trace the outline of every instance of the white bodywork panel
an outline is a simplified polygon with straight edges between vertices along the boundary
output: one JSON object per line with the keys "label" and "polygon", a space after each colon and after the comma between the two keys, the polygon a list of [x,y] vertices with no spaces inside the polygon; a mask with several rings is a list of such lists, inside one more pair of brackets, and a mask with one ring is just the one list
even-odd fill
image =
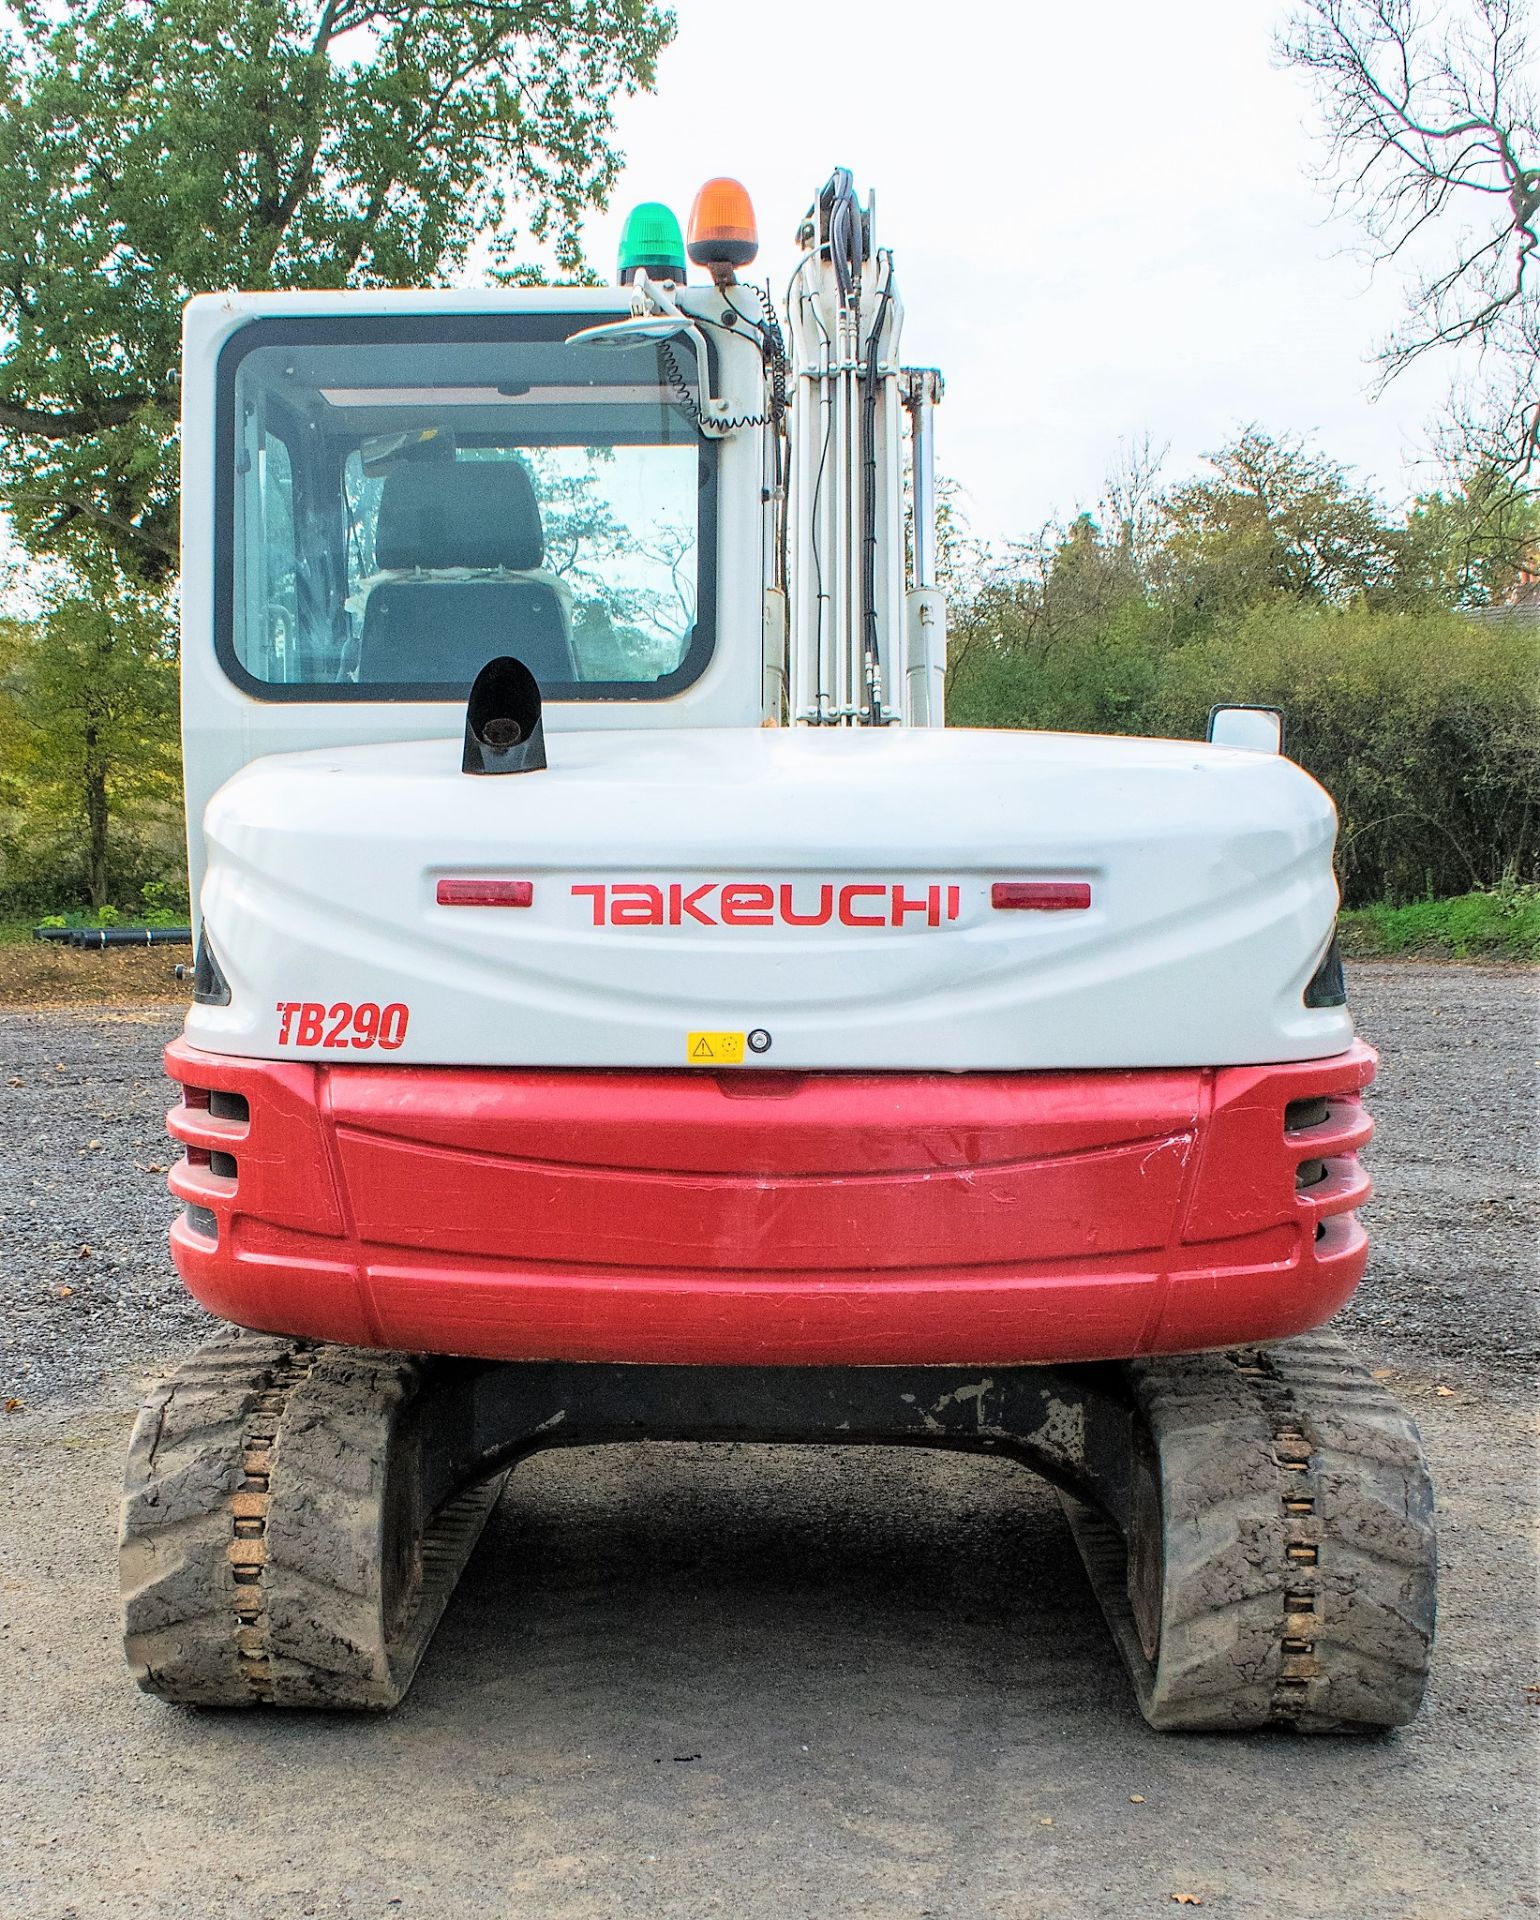
{"label": "white bodywork panel", "polygon": [[[685,1067],[691,1033],[762,1030],[771,1044],[747,1065],[802,1069],[1129,1068],[1257,1063],[1331,1056],[1351,1042],[1345,1008],[1307,1009],[1301,997],[1329,942],[1338,898],[1330,861],[1336,820],[1326,793],[1286,758],[1185,742],[933,729],[736,729],[554,732],[547,770],[494,779],[462,775],[458,736],[262,756],[225,783],[206,809],[205,927],[233,992],[229,1006],[194,1006],[186,1030],[193,1045],[247,1056],[451,1065]],[[388,1053],[280,1042],[281,1008],[293,1004],[404,1006],[405,1038]],[[1010,911],[990,905],[994,881],[1088,882],[1088,911]],[[528,908],[436,905],[442,876],[503,878],[533,883]],[[656,889],[664,925],[595,925],[614,885]],[[816,916],[830,887],[826,924],[756,924],[766,897]],[[720,921],[723,884],[737,886],[730,926]],[[896,885],[909,905],[894,926],[887,906]],[[853,920],[841,925],[836,907],[846,886]]]}
{"label": "white bodywork panel", "polygon": [[[219,663],[215,642],[220,473],[216,429],[222,352],[249,323],[303,320],[443,323],[519,312],[602,326],[641,311],[636,288],[204,296],[189,303],[184,336],[183,715],[190,860],[196,911],[232,993],[228,1005],[195,1004],[186,1027],[193,1045],[249,1057],[441,1066],[984,1070],[1186,1067],[1302,1060],[1340,1053],[1353,1037],[1345,1008],[1306,1009],[1302,995],[1328,949],[1337,902],[1330,799],[1281,755],[1197,743],[941,729],[944,616],[928,523],[916,527],[913,576],[903,591],[897,316],[887,255],[869,254],[870,314],[886,316],[877,368],[875,548],[861,534],[860,390],[826,298],[829,260],[811,251],[791,330],[799,343],[788,508],[771,430],[760,299],[750,287],[677,289],[670,295],[704,341],[715,417],[714,649],[699,676],[666,697],[554,699],[544,707],[548,768],[494,779],[461,773],[464,701],[244,689]],[[916,510],[928,500],[930,413],[940,380],[907,374]],[[1051,911],[995,905],[1000,881],[1089,887],[1090,906]],[[439,905],[444,878],[529,883],[528,905]],[[788,680],[791,711],[845,724],[775,728]],[[782,511],[792,532],[784,591],[776,569]],[[859,725],[874,712],[920,725]]]}

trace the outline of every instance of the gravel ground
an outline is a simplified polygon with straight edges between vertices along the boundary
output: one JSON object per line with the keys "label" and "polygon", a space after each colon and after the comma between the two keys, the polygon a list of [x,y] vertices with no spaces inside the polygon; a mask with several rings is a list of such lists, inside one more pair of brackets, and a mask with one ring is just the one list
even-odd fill
{"label": "gravel ground", "polygon": [[143,1367],[199,1343],[216,1325],[184,1292],[170,1264],[165,1237],[176,1206],[166,1189],[165,1170],[175,1150],[163,1127],[174,1092],[159,1067],[162,1046],[180,1029],[182,1009],[0,1010],[0,1395],[32,1405],[91,1395],[113,1371]]}
{"label": "gravel ground", "polygon": [[1178,1894],[1243,1920],[1500,1920],[1537,1912],[1533,1812],[1540,1663],[1534,1613],[1535,976],[1516,972],[1398,964],[1353,970],[1362,1029],[1382,1046],[1374,1260],[1347,1330],[1419,1416],[1441,1495],[1441,1625],[1430,1700],[1414,1727],[1390,1739],[1169,1738],[1142,1727],[1048,1489],[1002,1461],[860,1449],[617,1447],[541,1455],[516,1473],[404,1709],[384,1720],[198,1715],[137,1696],[120,1666],[112,1545],[120,1457],[140,1380],[208,1324],[169,1277],[157,1049],[172,1023],[164,1011],[0,1014],[0,1390],[26,1404],[0,1425],[0,1914],[48,1920],[532,1915],[538,1920],[781,1919],[1112,1920],[1174,1912]]}
{"label": "gravel ground", "polygon": [[1536,1175],[1540,1130],[1536,1091],[1540,1076],[1540,991],[1530,970],[1402,963],[1352,966],[1349,983],[1360,1031],[1382,1052],[1381,1069],[1369,1098],[1379,1128],[1369,1157],[1377,1192],[1366,1217],[1373,1247],[1368,1275],[1341,1318],[1342,1328],[1364,1351],[1458,1374],[1518,1383],[1534,1380],[1540,1272],[1536,1257],[1540,1188]]}

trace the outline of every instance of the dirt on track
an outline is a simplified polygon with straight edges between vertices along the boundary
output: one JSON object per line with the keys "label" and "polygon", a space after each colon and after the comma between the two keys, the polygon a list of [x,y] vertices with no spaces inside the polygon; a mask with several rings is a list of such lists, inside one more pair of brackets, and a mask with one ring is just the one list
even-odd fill
{"label": "dirt on track", "polygon": [[85,1012],[0,1015],[0,1308],[6,1319],[0,1390],[27,1403],[0,1424],[0,1910],[39,1919],[514,1915],[551,1920],[937,1916],[1019,1920],[1173,1914],[1178,1894],[1247,1920],[1502,1920],[1540,1910],[1535,1894],[1534,1325],[1535,976],[1402,964],[1354,969],[1360,1025],[1387,1057],[1377,1089],[1375,1260],[1343,1328],[1421,1420],[1441,1502],[1442,1617],[1430,1699],[1415,1726],[1391,1738],[1161,1737],[1143,1728],[1048,1488],[1008,1462],[896,1450],[630,1446],[545,1453],[518,1469],[405,1706],[387,1720],[197,1714],[137,1696],[120,1662],[112,1553],[121,1457],[140,1381],[197,1333],[159,1248],[166,1217],[154,1054],[168,1017]]}

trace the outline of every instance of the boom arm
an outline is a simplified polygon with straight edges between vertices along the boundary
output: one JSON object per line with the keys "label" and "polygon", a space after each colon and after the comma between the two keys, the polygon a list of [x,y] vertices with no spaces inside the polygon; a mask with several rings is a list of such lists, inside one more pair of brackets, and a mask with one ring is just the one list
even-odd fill
{"label": "boom arm", "polygon": [[[873,247],[873,205],[859,206],[848,171],[836,170],[803,223],[804,253],[792,278],[787,307],[795,372],[794,434],[790,484],[791,714],[795,722],[817,725],[941,724],[941,676],[945,660],[944,613],[934,582],[934,498],[929,412],[941,387],[932,373],[904,375],[897,360],[902,313],[890,250]],[[905,582],[903,409],[910,411],[915,561]]]}

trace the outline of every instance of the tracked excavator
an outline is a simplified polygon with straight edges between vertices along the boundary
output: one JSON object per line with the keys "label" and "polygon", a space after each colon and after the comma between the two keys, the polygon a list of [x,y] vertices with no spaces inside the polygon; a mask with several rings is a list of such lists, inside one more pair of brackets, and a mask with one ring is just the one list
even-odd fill
{"label": "tracked excavator", "polygon": [[632,214],[616,286],[538,290],[223,294],[192,300],[185,323],[183,723],[197,939],[193,1005],[165,1060],[178,1087],[172,1255],[186,1286],[231,1328],[154,1386],[131,1439],[121,1543],[127,1660],[144,1690],[200,1707],[388,1708],[402,1698],[506,1476],[539,1448],[655,1439],[937,1446],[999,1455],[1053,1482],[1145,1716],[1156,1729],[1398,1727],[1418,1711],[1434,1623],[1432,1496],[1415,1426],[1327,1332],[1364,1270],[1370,1050],[1354,1038],[1335,938],[1334,811],[1264,708],[1216,707],[1202,742],[948,728],[932,445],[940,376],[902,363],[895,263],[844,170],[809,208],[784,306],[740,276],[756,256],[755,214],[737,182],[707,183],[687,229],[658,204]]}

